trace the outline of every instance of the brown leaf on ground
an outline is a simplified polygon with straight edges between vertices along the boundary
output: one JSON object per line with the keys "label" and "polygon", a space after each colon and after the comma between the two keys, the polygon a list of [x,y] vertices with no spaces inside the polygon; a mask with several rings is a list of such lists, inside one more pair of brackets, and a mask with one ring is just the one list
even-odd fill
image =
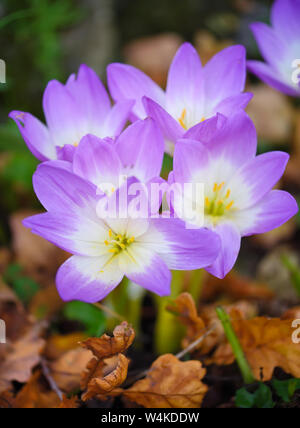
{"label": "brown leaf on ground", "polygon": [[281,315],[281,319],[286,320],[300,320],[300,306],[297,306],[289,309]]}
{"label": "brown leaf on ground", "polygon": [[40,372],[38,370],[31,378],[28,382],[20,391],[15,399],[13,407],[16,408],[58,408],[60,405],[60,399],[54,391],[49,390],[46,382],[44,382]]}
{"label": "brown leaf on ground", "polygon": [[[217,304],[203,306],[200,310],[199,315],[194,301],[192,297],[189,293],[182,293],[172,303],[167,306],[167,309],[175,314],[179,317],[179,321],[187,327],[186,334],[181,345],[185,349],[199,338],[204,335],[207,330],[213,330],[194,350],[199,350],[201,355],[205,355],[212,351],[214,348],[225,340],[224,329],[219,321],[215,311]],[[256,314],[256,306],[250,302],[246,301],[241,301],[233,304],[224,306],[224,309],[229,313],[233,310],[235,310],[239,317],[248,318],[254,317]]]}
{"label": "brown leaf on ground", "polygon": [[45,343],[44,339],[41,338],[41,334],[46,324],[42,323],[40,324],[36,324],[32,327],[30,329],[25,336],[14,343],[6,345],[6,351],[0,367],[0,385],[8,384],[12,381],[17,381],[21,383],[26,383],[31,376],[32,370],[40,361],[40,355],[44,347]]}
{"label": "brown leaf on ground", "polygon": [[8,340],[12,341],[16,340],[24,334],[30,325],[31,321],[26,312],[23,305],[19,300],[12,290],[12,289],[7,286],[0,280],[0,318],[5,322],[6,326],[6,336]]}
{"label": "brown leaf on ground", "polygon": [[65,252],[39,236],[35,235],[28,229],[23,226],[22,222],[24,218],[40,213],[33,211],[20,211],[13,214],[10,219],[10,224],[12,232],[12,245],[17,261],[25,270],[25,272],[38,282],[44,285],[52,282],[55,276],[57,269],[68,256]]}
{"label": "brown leaf on ground", "polygon": [[221,280],[211,276],[209,278],[203,289],[203,300],[208,300],[210,301],[216,299],[220,295],[226,295],[231,297],[235,299],[261,299],[268,300],[274,297],[274,293],[268,288],[266,284],[262,284],[241,276],[234,272],[229,273],[225,279]]}
{"label": "brown leaf on ground", "polygon": [[[271,379],[275,368],[280,367],[287,373],[297,378],[300,378],[300,349],[299,344],[294,344],[292,340],[292,336],[295,331],[292,327],[292,320],[283,320],[275,318],[258,317],[250,320],[235,319],[231,322],[238,337],[247,359],[253,371],[255,378],[259,380],[267,381]],[[209,362],[221,365],[228,365],[234,362],[235,358],[230,347],[227,343],[218,348]]]}
{"label": "brown leaf on ground", "polygon": [[74,408],[78,408],[79,406],[79,401],[77,396],[74,396],[68,399],[66,395],[63,395],[63,399],[60,403],[60,404],[58,408],[67,408],[69,409]]}
{"label": "brown leaf on ground", "polygon": [[87,338],[86,334],[82,332],[75,332],[70,334],[62,335],[52,335],[48,340],[45,349],[44,353],[45,357],[49,360],[56,360],[64,354],[69,351],[78,348],[78,344],[83,341]]}
{"label": "brown leaf on ground", "polygon": [[208,389],[206,385],[201,382],[206,373],[200,361],[192,361],[182,362],[169,353],[158,358],[152,365],[145,379],[138,381],[129,389],[123,392],[125,397],[133,401],[146,408],[197,408],[201,406],[204,397]]}
{"label": "brown leaf on ground", "polygon": [[61,390],[68,393],[80,388],[80,384],[81,374],[84,370],[92,357],[92,353],[86,349],[78,348],[67,352],[55,361],[50,364],[50,368],[53,379]]}
{"label": "brown leaf on ground", "polygon": [[14,397],[11,391],[2,391],[4,392],[0,393],[0,408],[11,408],[13,407]]}
{"label": "brown leaf on ground", "polygon": [[38,319],[44,319],[50,317],[57,312],[63,307],[64,303],[60,297],[55,286],[54,282],[49,285],[42,289],[41,289],[35,294],[30,302],[29,308],[29,312],[33,315]]}
{"label": "brown leaf on ground", "polygon": [[106,399],[108,395],[115,395],[114,390],[124,383],[127,377],[129,360],[121,353],[109,359],[100,361],[96,358],[93,358],[88,365],[86,371],[83,376],[82,383],[83,389],[87,387],[87,392],[82,396],[82,400],[85,401],[95,397],[99,399]]}
{"label": "brown leaf on ground", "polygon": [[133,329],[127,322],[123,322],[113,330],[113,338],[105,334],[99,338],[90,338],[82,342],[82,346],[92,351],[94,355],[93,359],[89,362],[85,370],[82,375],[81,388],[83,390],[87,389],[87,391],[83,396],[83,400],[85,401],[98,395],[103,398],[108,395],[114,395],[114,389],[120,386],[125,380],[127,376],[129,361],[122,353],[126,351],[131,345],[135,337],[135,333]]}
{"label": "brown leaf on ground", "polygon": [[130,327],[127,322],[123,322],[113,330],[113,338],[105,334],[99,338],[90,338],[84,341],[81,345],[86,348],[93,352],[94,356],[95,356],[100,360],[121,353],[125,351],[130,347],[133,342],[135,337],[135,333],[132,327]]}
{"label": "brown leaf on ground", "polygon": [[188,293],[182,293],[172,302],[166,307],[167,310],[173,313],[178,316],[181,323],[187,327],[186,338],[183,345],[186,347],[192,342],[204,334],[206,330],[206,326],[202,318],[198,315],[196,306],[192,296]]}

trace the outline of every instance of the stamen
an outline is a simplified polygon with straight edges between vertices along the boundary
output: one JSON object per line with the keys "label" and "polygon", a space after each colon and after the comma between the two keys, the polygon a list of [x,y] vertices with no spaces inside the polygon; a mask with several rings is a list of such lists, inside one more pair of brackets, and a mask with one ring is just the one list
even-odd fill
{"label": "stamen", "polygon": [[178,120],[181,126],[186,130],[187,128],[185,121],[186,116],[187,112],[188,111],[184,108],[180,117]]}
{"label": "stamen", "polygon": [[118,249],[114,248],[108,250],[109,252],[114,254],[118,252]]}
{"label": "stamen", "polygon": [[217,192],[218,188],[218,184],[216,182],[214,185],[213,192]]}
{"label": "stamen", "polygon": [[112,230],[110,228],[108,232],[109,234],[110,239],[112,236]]}
{"label": "stamen", "polygon": [[226,206],[226,210],[230,210],[234,204],[234,201],[232,201]]}
{"label": "stamen", "polygon": [[228,199],[229,198],[231,194],[231,190],[229,189],[228,189],[226,194],[225,199]]}
{"label": "stamen", "polygon": [[109,244],[110,243],[106,240],[105,239],[104,243],[107,247]]}
{"label": "stamen", "polygon": [[225,184],[225,182],[222,182],[218,187],[218,191],[222,190],[222,189]]}

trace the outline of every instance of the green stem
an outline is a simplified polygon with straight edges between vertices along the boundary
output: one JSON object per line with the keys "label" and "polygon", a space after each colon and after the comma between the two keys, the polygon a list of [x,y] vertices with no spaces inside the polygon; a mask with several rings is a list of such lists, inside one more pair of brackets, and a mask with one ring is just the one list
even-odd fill
{"label": "green stem", "polygon": [[216,310],[218,317],[222,324],[227,338],[231,346],[236,359],[238,365],[244,380],[245,384],[251,384],[255,382],[255,378],[254,377],[250,366],[246,358],[243,350],[234,330],[229,316],[222,307],[218,307]]}
{"label": "green stem", "polygon": [[189,291],[197,303],[200,297],[202,289],[203,273],[199,270],[192,273],[190,277],[186,271],[172,271],[171,295],[165,298],[157,297],[155,298],[157,309],[157,316],[155,330],[155,349],[158,355],[169,353],[175,353],[180,349],[180,345],[184,332],[184,327],[179,324],[176,316],[166,310],[166,306],[170,301],[170,299],[175,299],[178,295],[184,291]]}

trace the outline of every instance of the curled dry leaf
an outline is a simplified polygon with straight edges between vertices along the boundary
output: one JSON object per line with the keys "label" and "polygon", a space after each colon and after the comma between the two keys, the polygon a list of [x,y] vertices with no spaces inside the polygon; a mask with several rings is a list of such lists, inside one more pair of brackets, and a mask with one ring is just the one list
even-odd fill
{"label": "curled dry leaf", "polygon": [[158,358],[152,365],[145,379],[138,381],[129,389],[122,393],[125,397],[147,408],[197,408],[201,406],[204,397],[208,389],[206,385],[201,382],[206,373],[200,361],[192,361],[182,362],[169,353]]}
{"label": "curled dry leaf", "polygon": [[132,327],[130,327],[127,322],[123,322],[113,330],[113,338],[105,334],[99,338],[90,338],[82,342],[82,346],[88,349],[93,352],[94,356],[100,360],[114,355],[126,351],[130,347],[133,342],[135,337],[135,333]]}
{"label": "curled dry leaf", "polygon": [[132,327],[129,326],[127,322],[124,322],[115,328],[112,337],[105,334],[99,338],[90,338],[83,342],[82,346],[92,351],[95,356],[88,364],[82,375],[81,384],[81,390],[88,390],[83,396],[83,400],[85,401],[96,396],[101,399],[108,395],[114,395],[114,390],[122,384],[126,379],[128,371],[129,360],[123,354],[131,345],[135,337],[135,333]]}
{"label": "curled dry leaf", "polygon": [[[95,358],[91,360],[87,367],[88,372],[87,376],[90,379],[87,384],[87,392],[82,397],[83,401],[86,401],[97,396],[98,399],[105,399],[109,395],[119,395],[119,390],[115,394],[114,390],[118,387],[123,384],[127,377],[129,361],[124,355],[120,353],[112,358],[100,361]],[[92,372],[94,377],[90,378]],[[86,384],[85,380],[83,380],[83,384]]]}
{"label": "curled dry leaf", "polygon": [[[215,310],[217,305],[207,305],[202,307],[198,316],[196,305],[192,297],[189,293],[183,293],[178,296],[174,302],[167,307],[167,309],[178,315],[179,319],[187,328],[186,334],[181,345],[184,349],[201,337],[208,330],[212,329],[214,330],[194,349],[200,351],[201,355],[205,355],[211,352],[218,344],[225,342],[225,336],[223,327],[219,321]],[[236,316],[244,318],[253,318],[256,314],[256,306],[250,302],[245,301],[241,301],[234,304],[225,306],[224,309],[229,313],[234,309]]]}
{"label": "curled dry leaf", "polygon": [[69,393],[77,389],[79,389],[80,385],[81,374],[84,370],[92,357],[92,353],[86,349],[79,348],[73,349],[65,353],[59,358],[57,360],[50,364],[51,375],[58,386],[63,392]]}
{"label": "curled dry leaf", "polygon": [[26,383],[31,376],[32,370],[40,361],[40,355],[46,342],[40,337],[46,323],[40,323],[32,326],[25,336],[14,343],[6,345],[6,351],[0,367],[0,387],[3,391],[4,385],[10,386],[11,381],[17,381],[21,383]]}
{"label": "curled dry leaf", "polygon": [[196,306],[194,301],[192,297],[189,293],[182,293],[171,303],[165,308],[179,317],[179,321],[187,327],[186,336],[184,340],[183,346],[186,347],[192,342],[205,333],[206,326],[203,320],[198,315]]}
{"label": "curled dry leaf", "polygon": [[[292,320],[283,320],[276,318],[271,319],[263,317],[258,317],[250,320],[246,320],[236,317],[232,322],[233,327],[238,337],[247,359],[253,371],[255,378],[259,380],[267,381],[271,379],[275,368],[280,367],[287,373],[296,378],[300,378],[300,349],[299,344],[295,344],[292,339],[295,329],[292,328]],[[216,351],[210,361],[210,363],[214,363],[220,365],[228,365],[234,362],[235,359],[229,344],[222,344]]]}

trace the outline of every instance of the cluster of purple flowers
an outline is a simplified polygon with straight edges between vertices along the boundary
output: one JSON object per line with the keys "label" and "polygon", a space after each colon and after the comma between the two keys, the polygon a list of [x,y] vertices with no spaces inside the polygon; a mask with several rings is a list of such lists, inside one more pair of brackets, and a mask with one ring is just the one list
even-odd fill
{"label": "cluster of purple flowers", "polygon": [[[47,126],[28,113],[13,111],[9,116],[15,120],[29,149],[41,162],[33,177],[34,191],[47,212],[27,219],[23,223],[37,234],[73,254],[60,268],[57,275],[57,286],[62,299],[95,302],[102,299],[119,284],[124,276],[145,288],[162,296],[170,294],[171,270],[192,270],[203,268],[219,278],[225,277],[235,264],[239,253],[242,237],[269,231],[282,225],[297,213],[298,207],[294,198],[286,192],[272,189],[284,173],[289,156],[282,152],[273,152],[257,156],[257,135],[253,123],[244,110],[253,95],[244,92],[246,76],[246,52],[243,46],[234,46],[222,51],[203,67],[196,50],[186,42],[178,51],[170,68],[167,87],[165,92],[143,73],[132,66],[121,64],[110,64],[107,71],[109,91],[115,103],[113,107],[107,91],[95,73],[85,65],[81,66],[77,75],[71,75],[65,85],[53,80],[49,83],[44,94],[43,105]],[[272,15],[274,30],[262,24],[254,24],[253,30],[268,64],[249,62],[249,69],[271,85],[291,95],[300,96],[300,85],[293,80],[292,62],[300,55],[300,0],[276,0]],[[203,214],[199,223],[186,218],[177,205],[177,198],[169,198],[171,216],[165,216],[157,205],[156,215],[140,218],[124,214],[124,205],[133,196],[127,193],[126,202],[120,197],[122,188],[129,183],[142,183],[146,192],[151,183],[164,181],[160,178],[164,151],[174,156],[173,170],[169,176],[167,187],[175,183],[204,183],[204,204],[196,205]],[[119,195],[118,216],[100,216],[97,208],[100,202]],[[150,200],[146,207],[153,215],[153,208]],[[192,221],[194,227],[186,227]],[[126,127],[127,120],[133,123]]]}

